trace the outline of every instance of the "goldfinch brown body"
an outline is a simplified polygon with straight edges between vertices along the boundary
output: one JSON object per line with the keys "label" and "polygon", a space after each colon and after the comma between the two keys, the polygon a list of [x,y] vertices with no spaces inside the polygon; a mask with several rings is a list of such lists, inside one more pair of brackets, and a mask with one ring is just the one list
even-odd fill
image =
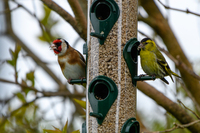
{"label": "goldfinch brown body", "polygon": [[85,60],[82,54],[70,46],[66,40],[59,38],[55,40],[54,40],[52,45],[50,46],[53,50],[56,55],[58,55],[58,62],[62,71],[63,74],[68,81],[68,82],[72,79],[81,79],[85,78],[85,69],[86,65]]}
{"label": "goldfinch brown body", "polygon": [[141,64],[142,68],[146,74],[150,75],[151,76],[156,76],[154,77],[159,78],[167,84],[169,84],[169,82],[163,77],[167,76],[171,76],[170,77],[174,83],[172,76],[173,75],[180,78],[180,76],[173,72],[170,68],[164,57],[160,51],[158,49],[154,41],[153,41],[149,38],[144,38],[141,42],[138,48],[141,49],[140,54]]}

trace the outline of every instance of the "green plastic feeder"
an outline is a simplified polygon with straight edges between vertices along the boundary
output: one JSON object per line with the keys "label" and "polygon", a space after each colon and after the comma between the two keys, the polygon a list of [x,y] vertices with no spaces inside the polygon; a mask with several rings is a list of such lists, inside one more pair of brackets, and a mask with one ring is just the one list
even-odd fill
{"label": "green plastic feeder", "polygon": [[140,133],[140,126],[138,121],[134,118],[131,118],[127,120],[123,125],[121,131],[121,133]]}
{"label": "green plastic feeder", "polygon": [[88,98],[93,111],[94,112],[90,112],[90,116],[96,117],[98,124],[100,124],[101,125],[105,117],[112,105],[116,99],[118,94],[118,90],[116,85],[114,81],[111,79],[105,76],[96,76],[91,82],[89,86],[88,93]]}
{"label": "green plastic feeder", "polygon": [[94,0],[91,6],[90,11],[90,19],[95,32],[91,32],[90,35],[98,38],[100,44],[104,44],[104,42],[110,31],[119,17],[120,12],[117,3],[113,0]]}

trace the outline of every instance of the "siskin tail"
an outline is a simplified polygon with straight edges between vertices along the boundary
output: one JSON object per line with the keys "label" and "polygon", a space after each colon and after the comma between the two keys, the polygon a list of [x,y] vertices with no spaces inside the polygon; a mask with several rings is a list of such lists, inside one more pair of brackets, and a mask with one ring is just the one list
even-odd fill
{"label": "siskin tail", "polygon": [[172,74],[169,75],[173,82],[174,82],[174,81],[171,75],[173,75],[177,77],[181,78],[179,75],[170,70],[171,72],[170,73]]}
{"label": "siskin tail", "polygon": [[172,71],[171,70],[171,74],[179,78],[182,78],[180,76]]}
{"label": "siskin tail", "polygon": [[164,77],[159,79],[161,79],[161,80],[167,84],[169,84],[169,83]]}

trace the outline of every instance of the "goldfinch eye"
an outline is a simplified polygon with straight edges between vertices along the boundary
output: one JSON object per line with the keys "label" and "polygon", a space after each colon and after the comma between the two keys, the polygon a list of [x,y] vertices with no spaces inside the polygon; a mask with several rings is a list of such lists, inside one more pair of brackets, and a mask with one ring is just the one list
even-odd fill
{"label": "goldfinch eye", "polygon": [[61,44],[61,42],[55,44],[57,45],[55,46],[59,47]]}

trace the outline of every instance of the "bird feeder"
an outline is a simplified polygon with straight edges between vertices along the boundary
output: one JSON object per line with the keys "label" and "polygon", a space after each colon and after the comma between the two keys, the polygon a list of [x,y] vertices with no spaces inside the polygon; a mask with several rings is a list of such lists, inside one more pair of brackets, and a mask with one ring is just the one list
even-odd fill
{"label": "bird feeder", "polygon": [[[111,133],[115,132],[122,133],[128,133],[132,132],[139,133],[139,124],[135,118],[136,116],[136,85],[132,83],[136,83],[137,75],[137,60],[135,60],[137,55],[132,56],[132,54],[138,54],[137,48],[138,44],[138,40],[132,41],[128,41],[133,38],[137,38],[137,0],[88,0],[89,13],[88,24],[87,49],[87,95],[86,124],[83,125],[83,132],[92,133],[107,132]],[[134,60],[136,64],[132,74],[132,69],[130,65],[134,64]],[[134,81],[133,81],[132,77],[135,77]]]}
{"label": "bird feeder", "polygon": [[93,27],[95,31],[90,33],[90,35],[98,38],[100,44],[104,44],[104,42],[110,31],[114,25],[117,20],[119,16],[119,8],[117,4],[114,0],[94,0],[91,6],[90,11],[90,19]]}

